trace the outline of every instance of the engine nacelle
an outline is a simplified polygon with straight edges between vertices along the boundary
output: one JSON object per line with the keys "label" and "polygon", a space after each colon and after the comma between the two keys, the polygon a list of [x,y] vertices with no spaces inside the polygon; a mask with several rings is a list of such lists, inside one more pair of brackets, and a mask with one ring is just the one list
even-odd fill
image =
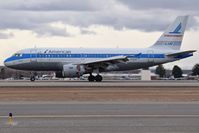
{"label": "engine nacelle", "polygon": [[79,65],[67,64],[69,65],[65,65],[64,64],[62,73],[63,77],[73,78],[74,77],[78,77],[82,76],[85,72],[85,69],[83,65]]}

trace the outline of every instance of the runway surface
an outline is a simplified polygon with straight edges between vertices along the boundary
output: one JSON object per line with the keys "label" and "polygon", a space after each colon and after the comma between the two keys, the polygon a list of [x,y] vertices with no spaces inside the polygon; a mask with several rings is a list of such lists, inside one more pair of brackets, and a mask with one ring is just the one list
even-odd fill
{"label": "runway surface", "polygon": [[[106,81],[99,83],[90,83],[86,81],[38,81],[34,82],[24,81],[0,81],[0,133],[83,133],[147,133],[198,133],[199,129],[199,81],[117,81]],[[12,124],[8,124],[8,115],[11,111],[13,114],[14,121]]]}
{"label": "runway surface", "polygon": [[18,82],[17,80],[13,81],[12,80],[10,81],[1,80],[0,83],[0,87],[126,87],[139,86],[143,87],[158,86],[164,87],[162,86],[180,87],[184,87],[188,86],[199,87],[199,81],[195,80],[166,80],[148,81],[139,81],[121,80],[108,80],[101,82],[97,82],[79,81],[66,81],[62,80],[48,81],[37,81],[33,82],[20,80]]}
{"label": "runway surface", "polygon": [[[5,103],[0,104],[0,132],[3,133],[13,132],[18,133],[26,132],[31,133],[61,133],[65,132],[74,133],[130,133],[134,132],[138,133],[142,132],[165,133],[198,133],[199,129],[199,103],[195,102],[196,103],[94,103],[89,103],[42,103],[25,103],[15,104]],[[10,111],[14,114],[14,125],[7,125],[7,116]]]}

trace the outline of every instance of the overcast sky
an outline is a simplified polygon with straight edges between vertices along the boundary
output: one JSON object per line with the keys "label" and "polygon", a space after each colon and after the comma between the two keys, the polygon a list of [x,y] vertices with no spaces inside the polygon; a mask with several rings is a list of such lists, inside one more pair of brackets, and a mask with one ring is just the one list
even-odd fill
{"label": "overcast sky", "polygon": [[[18,50],[25,48],[38,47],[118,47],[141,48],[148,47],[153,44],[172,21],[179,15],[189,15],[191,16],[189,21],[187,30],[184,39],[182,49],[186,50],[189,49],[195,49],[199,51],[199,0],[128,0],[7,0],[9,1],[0,0],[0,44],[1,48],[0,64],[2,65],[4,59]],[[179,65],[184,68],[191,68],[195,63],[199,63],[199,55],[197,52],[194,57],[166,65],[166,67],[170,68],[175,64]]]}

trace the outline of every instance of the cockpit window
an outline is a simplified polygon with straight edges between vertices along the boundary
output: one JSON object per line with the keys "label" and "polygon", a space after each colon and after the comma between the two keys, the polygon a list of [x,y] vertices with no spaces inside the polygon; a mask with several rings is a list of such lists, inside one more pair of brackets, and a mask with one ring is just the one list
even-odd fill
{"label": "cockpit window", "polygon": [[18,57],[22,57],[22,54],[20,53],[16,53],[12,56]]}

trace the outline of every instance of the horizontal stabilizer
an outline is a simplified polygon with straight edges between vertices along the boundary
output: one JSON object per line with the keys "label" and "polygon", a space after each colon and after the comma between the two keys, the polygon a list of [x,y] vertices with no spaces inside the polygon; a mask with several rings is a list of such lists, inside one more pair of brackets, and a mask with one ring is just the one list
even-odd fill
{"label": "horizontal stabilizer", "polygon": [[169,57],[174,57],[184,55],[190,54],[194,52],[196,52],[196,50],[187,50],[189,51],[184,51],[170,54],[166,55]]}

